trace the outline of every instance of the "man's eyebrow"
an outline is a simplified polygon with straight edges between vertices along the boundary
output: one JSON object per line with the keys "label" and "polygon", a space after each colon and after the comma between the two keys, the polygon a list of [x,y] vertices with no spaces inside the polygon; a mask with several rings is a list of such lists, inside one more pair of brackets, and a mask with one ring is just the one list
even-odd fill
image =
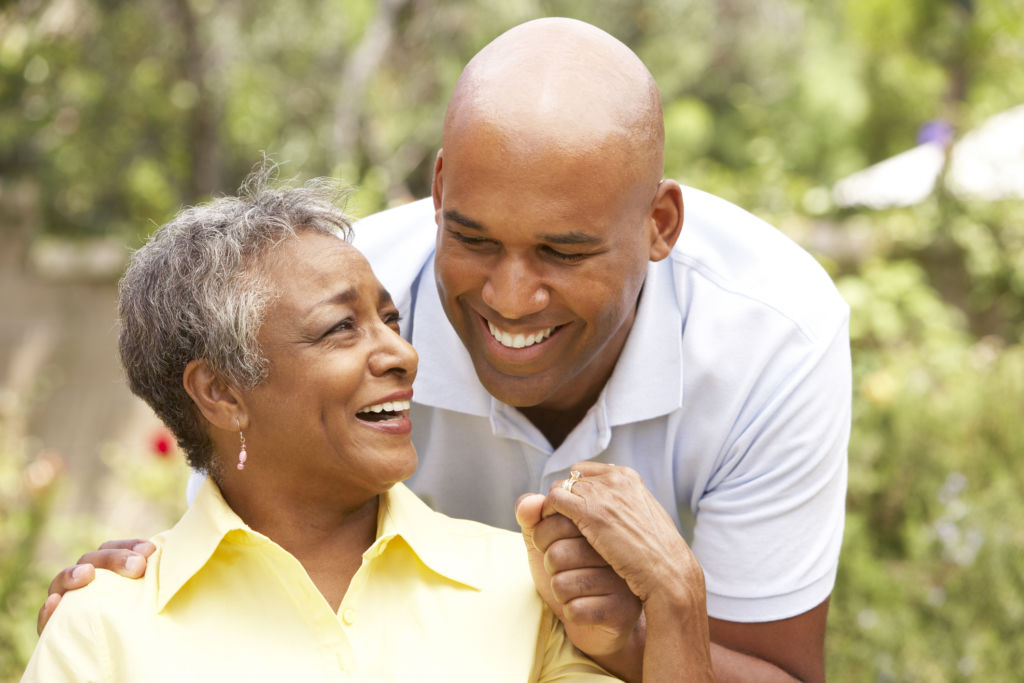
{"label": "man's eyebrow", "polygon": [[383,307],[389,305],[394,305],[393,300],[388,290],[382,286],[379,290],[378,297],[378,306]]}
{"label": "man's eyebrow", "polygon": [[[565,233],[542,233],[535,236],[541,241],[553,244],[566,245],[580,245],[584,246],[601,244],[602,240],[597,237],[582,231],[575,230]],[[456,210],[452,209],[444,212],[444,218],[460,225],[466,228],[486,233],[488,232],[487,228],[482,224],[462,214]]]}
{"label": "man's eyebrow", "polygon": [[550,233],[537,235],[539,239],[545,242],[562,245],[583,245],[583,246],[600,244],[602,240],[590,234],[580,231],[572,231],[568,233],[556,234]]}
{"label": "man's eyebrow", "polygon": [[486,226],[462,214],[456,210],[452,209],[450,210],[445,210],[443,215],[446,220],[454,222],[466,228],[477,230],[483,232],[487,232]]}

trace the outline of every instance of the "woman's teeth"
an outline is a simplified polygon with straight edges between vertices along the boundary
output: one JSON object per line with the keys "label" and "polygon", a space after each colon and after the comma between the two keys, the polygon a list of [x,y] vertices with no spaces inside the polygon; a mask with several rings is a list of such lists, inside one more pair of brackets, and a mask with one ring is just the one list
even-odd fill
{"label": "woman's teeth", "polygon": [[404,411],[410,408],[410,400],[404,400],[402,401],[397,401],[385,402],[366,407],[358,411],[357,414],[378,413],[386,412],[391,413]]}

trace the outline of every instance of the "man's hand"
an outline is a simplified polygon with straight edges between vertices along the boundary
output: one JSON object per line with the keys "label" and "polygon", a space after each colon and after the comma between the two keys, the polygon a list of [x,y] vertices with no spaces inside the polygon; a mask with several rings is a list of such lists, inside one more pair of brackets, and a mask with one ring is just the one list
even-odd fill
{"label": "man's hand", "polygon": [[628,468],[585,461],[574,466],[583,476],[570,487],[553,486],[542,507],[541,517],[547,519],[556,514],[570,519],[592,548],[626,582],[630,591],[642,601],[646,623],[645,644],[642,663],[643,679],[649,681],[713,681],[709,631],[703,571],[669,516],[645,486],[637,473]]}
{"label": "man's hand", "polygon": [[151,542],[141,539],[129,539],[104,542],[96,551],[86,553],[79,558],[76,564],[59,572],[50,584],[48,596],[38,613],[37,622],[37,634],[41,634],[65,592],[78,589],[90,583],[95,577],[95,567],[110,570],[128,578],[141,578],[145,573],[148,557],[155,551],[155,547]]}
{"label": "man's hand", "polygon": [[562,622],[570,639],[576,646],[611,670],[621,673],[623,667],[602,656],[615,655],[628,648],[637,648],[636,659],[642,658],[642,633],[638,638],[638,620],[641,615],[640,601],[629,590],[625,583],[594,550],[572,522],[562,515],[554,514],[541,518],[545,497],[539,494],[531,494],[517,501],[516,513],[527,547],[531,571],[540,595]]}

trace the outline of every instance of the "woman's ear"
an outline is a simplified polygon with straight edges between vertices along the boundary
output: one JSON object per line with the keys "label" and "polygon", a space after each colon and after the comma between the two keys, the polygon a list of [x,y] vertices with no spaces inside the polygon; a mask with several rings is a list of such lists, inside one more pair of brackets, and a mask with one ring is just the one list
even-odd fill
{"label": "woman's ear", "polygon": [[227,431],[236,431],[247,428],[247,412],[244,401],[240,394],[213,371],[205,360],[190,360],[183,373],[183,386],[203,416],[214,426]]}
{"label": "woman's ear", "polygon": [[651,206],[649,219],[652,225],[650,250],[649,257],[651,261],[659,261],[668,256],[680,236],[683,222],[684,211],[681,187],[676,181],[667,179],[660,182],[655,198]]}

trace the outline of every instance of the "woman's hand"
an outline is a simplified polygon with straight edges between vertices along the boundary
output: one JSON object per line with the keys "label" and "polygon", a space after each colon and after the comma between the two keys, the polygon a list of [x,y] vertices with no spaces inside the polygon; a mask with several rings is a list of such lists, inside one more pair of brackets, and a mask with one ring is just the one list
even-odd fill
{"label": "woman's hand", "polygon": [[562,622],[567,635],[574,645],[610,671],[628,680],[638,680],[643,653],[643,627],[640,601],[629,589],[625,582],[591,546],[571,520],[557,513],[541,518],[545,497],[539,494],[525,495],[517,501],[516,514],[526,543],[531,571],[538,592],[553,612]]}
{"label": "woman's hand", "polygon": [[37,634],[41,634],[65,592],[78,589],[92,582],[95,577],[95,568],[107,569],[128,578],[141,578],[145,573],[148,558],[155,550],[155,546],[150,542],[143,539],[112,540],[104,543],[97,550],[86,553],[80,557],[75,565],[66,568],[59,572],[49,586],[49,594],[39,611],[37,619]]}

